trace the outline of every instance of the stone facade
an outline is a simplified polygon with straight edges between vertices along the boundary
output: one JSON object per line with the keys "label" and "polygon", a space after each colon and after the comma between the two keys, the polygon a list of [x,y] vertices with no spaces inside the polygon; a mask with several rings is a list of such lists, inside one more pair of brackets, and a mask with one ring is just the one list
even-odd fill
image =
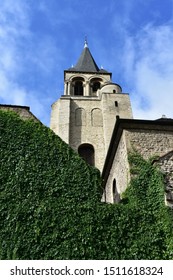
{"label": "stone facade", "polygon": [[127,187],[130,180],[130,169],[128,161],[128,152],[134,149],[140,153],[146,159],[154,156],[158,157],[157,163],[166,175],[165,180],[167,186],[165,191],[167,204],[172,205],[173,199],[173,120],[163,119],[155,121],[137,120],[133,120],[129,95],[122,92],[122,88],[111,80],[112,74],[103,69],[99,69],[92,56],[89,50],[86,41],[85,46],[76,66],[64,71],[64,95],[52,105],[51,120],[50,128],[77,152],[90,164],[96,166],[102,173],[104,190],[104,194],[102,200],[111,203],[118,202],[121,195]]}
{"label": "stone facade", "polygon": [[[158,165],[165,175],[165,181],[166,185],[165,194],[165,200],[167,205],[173,207],[173,120],[164,118],[156,121],[138,120],[133,119],[129,95],[122,92],[122,88],[111,80],[112,74],[103,69],[99,69],[92,56],[85,41],[85,46],[76,66],[64,71],[64,94],[61,98],[54,102],[52,106],[50,128],[86,160],[90,164],[98,168],[102,173],[104,192],[102,200],[109,203],[113,203],[117,202],[121,199],[121,195],[128,186],[130,179],[130,168],[128,160],[128,153],[133,150],[137,151],[146,159],[153,157],[157,158],[152,163]],[[24,119],[31,119],[40,122],[30,111],[30,108],[26,106],[8,105],[0,105],[0,110],[13,111],[20,115]]]}
{"label": "stone facade", "polygon": [[152,156],[157,156],[161,157],[173,150],[173,131],[165,131],[164,125],[159,131],[155,129],[147,130],[148,129],[132,130],[126,131],[126,140],[128,145],[128,149],[130,149],[133,147],[146,159]]}
{"label": "stone facade", "polygon": [[173,150],[165,155],[159,158],[156,162],[156,164],[160,166],[161,172],[162,170],[165,176],[165,183],[166,187],[165,192],[166,204],[169,206],[173,207]]}
{"label": "stone facade", "polygon": [[127,149],[126,142],[125,133],[123,132],[117,148],[115,157],[112,163],[107,180],[105,188],[105,191],[102,200],[111,203],[115,202],[114,201],[114,193],[113,189],[115,184],[116,192],[120,194],[124,192],[130,179],[130,173],[129,171],[130,169],[127,156]]}
{"label": "stone facade", "polygon": [[[105,93],[100,91],[97,97],[81,97],[65,96],[61,97],[58,101],[54,103],[52,107],[51,124],[51,129],[57,134],[76,151],[78,151],[79,146],[86,143],[90,144],[94,147],[95,153],[95,165],[98,169],[102,170],[112,134],[113,129],[115,124],[117,115],[129,117],[132,117],[131,107],[130,104],[129,97],[127,94],[123,94]],[[115,102],[117,102],[117,106],[115,106]]]}
{"label": "stone facade", "polygon": [[112,140],[112,145],[116,142],[116,146],[113,150],[111,146],[107,154],[112,154],[111,163],[108,164],[109,160],[108,157],[104,167],[103,176],[105,179],[105,200],[108,202],[113,202],[113,183],[116,179],[116,186],[118,193],[122,193],[127,187],[130,179],[129,166],[127,157],[129,152],[133,150],[138,152],[146,159],[153,157],[157,157],[158,158],[155,164],[158,164],[165,175],[166,189],[166,198],[167,204],[172,205],[173,201],[173,133],[173,120],[163,121],[162,120],[158,121],[130,120],[123,120],[119,119],[118,122],[117,127],[115,127],[114,136]]}
{"label": "stone facade", "polygon": [[64,71],[64,95],[52,105],[50,128],[77,152],[79,152],[80,147],[86,147],[86,154],[87,152],[87,148],[92,147],[94,155],[93,164],[96,167],[101,171],[103,167],[113,130],[116,120],[116,116],[120,116],[122,118],[132,118],[132,113],[129,95],[122,92],[121,87],[117,84],[111,82],[111,73],[97,67],[87,47],[86,46],[83,52],[76,67]]}

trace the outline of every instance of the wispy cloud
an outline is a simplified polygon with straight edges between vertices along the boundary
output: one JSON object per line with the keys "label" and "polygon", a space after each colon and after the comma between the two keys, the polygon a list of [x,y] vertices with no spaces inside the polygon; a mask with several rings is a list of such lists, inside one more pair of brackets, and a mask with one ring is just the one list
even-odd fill
{"label": "wispy cloud", "polygon": [[127,37],[127,41],[124,50],[124,59],[126,82],[131,88],[133,92],[132,97],[134,116],[140,118],[157,118],[164,114],[168,117],[173,117],[172,102],[173,104],[173,44],[172,46],[173,39],[173,30],[171,25],[154,26],[150,24],[144,28],[134,37]]}
{"label": "wispy cloud", "polygon": [[0,61],[0,77],[1,81],[0,86],[0,96],[3,101],[7,102],[14,103],[16,98],[16,91],[20,92],[19,96],[21,97],[22,104],[25,97],[25,93],[16,83],[16,78],[21,69],[21,62],[20,64],[21,57],[19,49],[20,49],[19,45],[19,41],[20,37],[28,34],[28,30],[26,22],[28,22],[26,14],[28,13],[26,11],[27,7],[23,3],[18,1],[13,3],[11,0],[7,1],[2,1],[0,12],[0,54],[1,52]]}
{"label": "wispy cloud", "polygon": [[[18,0],[19,1],[5,0],[1,2],[0,17],[0,54],[1,52],[0,60],[0,103],[23,105],[30,106],[33,113],[45,123],[49,125],[49,119],[50,109],[45,110],[45,105],[50,106],[52,102],[49,97],[46,96],[46,86],[45,88],[45,92],[41,92],[44,86],[44,79],[41,81],[35,76],[40,71],[43,76],[49,74],[47,73],[54,69],[54,65],[56,48],[54,42],[47,36],[40,37],[39,39],[32,33],[31,28],[32,11],[29,5],[26,1]],[[36,93],[32,87],[32,83],[36,85],[37,89]],[[40,90],[39,87],[39,82],[40,84]]]}
{"label": "wispy cloud", "polygon": [[95,0],[91,1],[83,0],[84,9],[79,0],[50,0],[27,1],[21,0],[2,0],[0,12],[0,103],[26,105],[31,107],[31,111],[45,123],[49,124],[51,104],[63,93],[63,70],[76,63],[82,49],[85,35],[87,35],[90,49],[98,65],[113,73],[113,81],[121,84],[125,92],[130,92],[134,114],[135,118],[157,118],[163,114],[173,118],[172,102],[173,76],[173,33],[171,7],[172,0],[167,0],[167,5],[157,0],[146,1],[140,0],[121,0],[113,1]]}

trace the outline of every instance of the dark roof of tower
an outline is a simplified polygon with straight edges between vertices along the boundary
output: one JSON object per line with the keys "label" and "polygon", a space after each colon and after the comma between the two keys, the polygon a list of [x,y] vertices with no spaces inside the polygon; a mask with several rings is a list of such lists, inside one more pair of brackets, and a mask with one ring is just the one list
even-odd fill
{"label": "dark roof of tower", "polygon": [[74,68],[79,71],[86,72],[95,72],[99,71],[99,69],[93,57],[92,56],[90,51],[88,47],[84,47],[84,48],[77,63]]}
{"label": "dark roof of tower", "polygon": [[95,72],[104,73],[108,73],[105,69],[101,68],[100,70],[96,63],[88,47],[88,45],[86,41],[85,42],[84,48],[78,60],[77,64],[73,67],[69,68],[68,71],[81,72],[89,72],[97,73]]}

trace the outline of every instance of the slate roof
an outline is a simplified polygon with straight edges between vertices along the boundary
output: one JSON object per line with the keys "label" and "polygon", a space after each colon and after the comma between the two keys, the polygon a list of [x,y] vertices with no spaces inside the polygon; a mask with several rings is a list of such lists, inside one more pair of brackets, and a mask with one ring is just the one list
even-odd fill
{"label": "slate roof", "polygon": [[75,66],[68,69],[68,71],[81,72],[89,72],[98,73],[96,72],[103,73],[108,73],[107,71],[103,69],[99,69],[99,68],[96,63],[89,49],[87,44],[85,43],[84,49],[83,50],[76,65]]}
{"label": "slate roof", "polygon": [[99,70],[99,69],[93,57],[92,56],[90,51],[88,47],[85,47],[83,50],[77,63],[75,66],[75,69],[79,71],[86,72],[98,72]]}

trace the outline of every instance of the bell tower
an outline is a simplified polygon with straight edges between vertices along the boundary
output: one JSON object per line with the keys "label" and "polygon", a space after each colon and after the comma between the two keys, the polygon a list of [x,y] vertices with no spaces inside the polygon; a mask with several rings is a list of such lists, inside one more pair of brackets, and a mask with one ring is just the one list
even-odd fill
{"label": "bell tower", "polygon": [[88,47],[87,41],[85,40],[84,48],[80,56],[76,65],[64,71],[64,94],[58,100],[53,103],[52,107],[50,128],[86,160],[90,164],[96,167],[101,171],[103,167],[116,119],[116,115],[122,118],[132,118],[132,113],[129,95],[122,92],[121,86],[111,81],[112,74],[102,68],[100,69],[97,65]]}

